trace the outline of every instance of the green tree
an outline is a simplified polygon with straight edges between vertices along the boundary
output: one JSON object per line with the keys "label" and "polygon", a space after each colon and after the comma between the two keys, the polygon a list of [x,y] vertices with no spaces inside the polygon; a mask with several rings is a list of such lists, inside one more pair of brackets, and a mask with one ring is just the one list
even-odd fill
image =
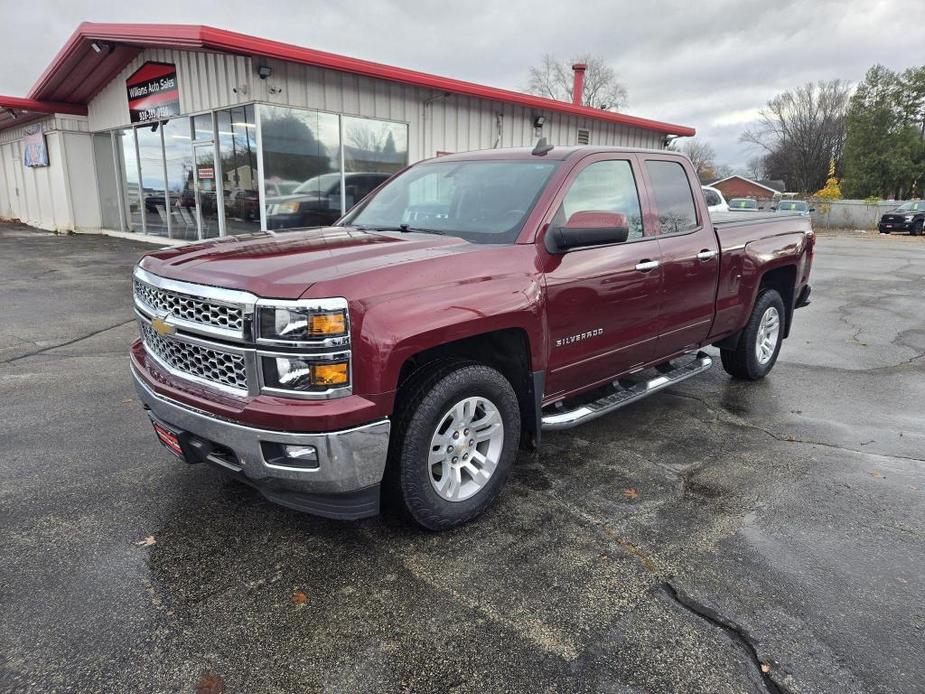
{"label": "green tree", "polygon": [[874,197],[904,199],[920,191],[925,165],[925,68],[913,68],[899,74],[881,65],[875,65],[868,70],[864,80],[851,98],[846,119],[846,138],[842,162],[842,189],[845,197],[860,198]]}

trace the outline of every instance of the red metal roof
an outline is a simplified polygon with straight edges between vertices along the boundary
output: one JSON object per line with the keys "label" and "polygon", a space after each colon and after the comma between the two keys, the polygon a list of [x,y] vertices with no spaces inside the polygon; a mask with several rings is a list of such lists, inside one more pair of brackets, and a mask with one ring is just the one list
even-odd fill
{"label": "red metal roof", "polygon": [[0,95],[0,130],[39,119],[47,114],[60,113],[74,115],[87,115],[87,106],[65,103],[43,102],[32,99]]}
{"label": "red metal roof", "polygon": [[[344,56],[200,25],[152,24],[116,24],[82,23],[28,92],[31,99],[85,104],[145,47],[157,47],[229,53],[278,59],[367,76],[440,91],[517,104],[539,110],[556,111],[672,135],[694,136],[693,128],[558,101],[546,98]],[[90,46],[94,42],[105,42],[99,54]]]}

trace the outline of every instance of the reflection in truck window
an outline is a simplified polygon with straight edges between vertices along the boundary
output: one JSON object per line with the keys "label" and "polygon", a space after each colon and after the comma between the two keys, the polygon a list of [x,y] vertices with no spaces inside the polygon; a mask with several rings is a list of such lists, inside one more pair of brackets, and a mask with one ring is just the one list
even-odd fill
{"label": "reflection in truck window", "polygon": [[629,223],[629,239],[639,238],[643,236],[643,229],[638,191],[630,163],[626,160],[610,160],[594,162],[581,171],[572,184],[555,218],[553,224],[564,225],[575,212],[588,211],[601,211],[621,213],[626,216]]}
{"label": "reflection in truck window", "polygon": [[648,160],[644,163],[651,181],[659,219],[659,234],[667,234],[691,231],[697,227],[696,210],[688,176],[684,168],[679,162],[656,160]]}
{"label": "reflection in truck window", "polygon": [[417,165],[392,179],[377,194],[344,218],[342,224],[373,228],[398,228],[405,225],[410,228],[454,235],[476,243],[511,243],[515,240],[551,173],[559,165],[559,161],[506,160],[484,161],[436,161]]}

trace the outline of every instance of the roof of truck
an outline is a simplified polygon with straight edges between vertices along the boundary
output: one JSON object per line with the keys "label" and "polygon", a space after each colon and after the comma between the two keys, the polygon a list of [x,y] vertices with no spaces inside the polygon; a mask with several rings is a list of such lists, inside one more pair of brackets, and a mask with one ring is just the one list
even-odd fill
{"label": "roof of truck", "polygon": [[534,154],[532,148],[503,148],[483,150],[476,150],[455,154],[442,155],[426,161],[459,161],[482,160],[540,159],[564,160],[574,156],[585,156],[590,154],[607,153],[629,154],[643,152],[649,152],[660,155],[671,154],[683,155],[663,149],[654,149],[627,147],[584,145],[577,146],[555,146],[544,154]]}

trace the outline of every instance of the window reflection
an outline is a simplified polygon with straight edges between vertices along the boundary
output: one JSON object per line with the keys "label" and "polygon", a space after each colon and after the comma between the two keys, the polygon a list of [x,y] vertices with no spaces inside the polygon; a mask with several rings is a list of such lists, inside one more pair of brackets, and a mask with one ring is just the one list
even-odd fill
{"label": "window reflection", "polygon": [[127,231],[142,231],[140,190],[139,183],[134,129],[116,131],[116,142],[121,152],[121,158],[123,165],[123,189]]}
{"label": "window reflection", "polygon": [[162,124],[163,131],[170,219],[173,237],[188,240],[197,239],[196,211],[190,129],[189,119],[180,118]]}
{"label": "window reflection", "polygon": [[167,235],[168,228],[166,190],[164,174],[164,163],[160,131],[149,126],[136,128],[136,134],[141,175],[142,203],[141,211],[145,218],[145,233],[156,235]]}
{"label": "window reflection", "polygon": [[263,150],[267,223],[269,229],[321,226],[329,224],[338,218],[341,210],[339,164],[339,137],[338,116],[331,114],[279,107],[261,106],[261,133]]}
{"label": "window reflection", "polygon": [[408,144],[407,125],[398,123],[343,116],[345,181],[345,209],[349,210],[375,188],[407,164],[408,154]]}
{"label": "window reflection", "polygon": [[253,106],[245,106],[218,112],[218,134],[224,197],[226,234],[234,235],[260,230],[256,135],[256,129]]}

